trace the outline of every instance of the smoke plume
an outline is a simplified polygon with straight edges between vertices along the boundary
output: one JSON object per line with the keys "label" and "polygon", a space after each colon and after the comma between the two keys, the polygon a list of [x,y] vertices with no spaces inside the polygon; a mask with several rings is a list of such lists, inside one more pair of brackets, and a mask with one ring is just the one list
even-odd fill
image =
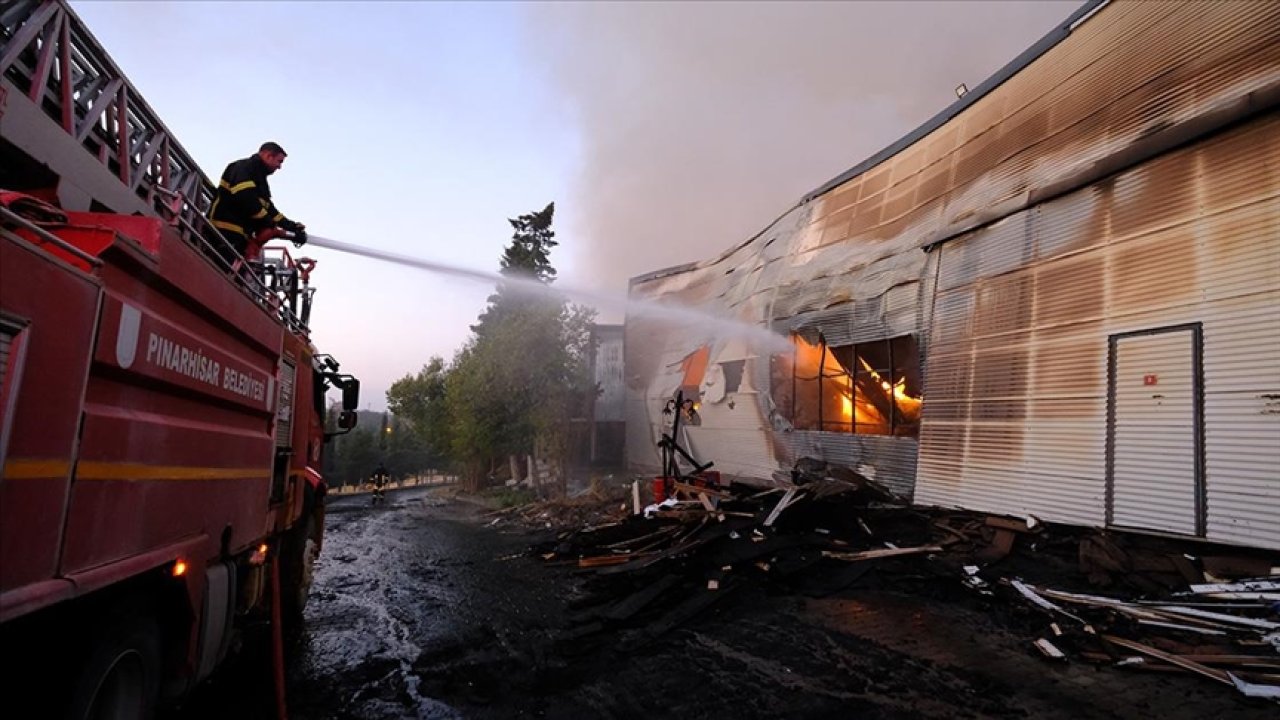
{"label": "smoke plume", "polygon": [[580,163],[571,197],[558,200],[565,253],[573,253],[573,279],[620,291],[629,277],[672,265],[712,257],[756,233],[805,194],[900,137],[955,100],[956,85],[975,86],[1067,17],[1080,3],[1072,2],[636,3],[574,3],[526,6],[530,42],[554,85],[562,91],[581,133]]}

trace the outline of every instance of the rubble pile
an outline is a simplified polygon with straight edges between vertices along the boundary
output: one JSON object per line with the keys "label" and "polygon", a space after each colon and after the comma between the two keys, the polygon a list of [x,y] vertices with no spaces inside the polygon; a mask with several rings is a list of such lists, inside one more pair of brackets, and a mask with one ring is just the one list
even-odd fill
{"label": "rubble pile", "polygon": [[746,587],[820,598],[866,585],[935,595],[947,601],[968,597],[997,613],[1031,615],[1024,627],[1043,629],[1028,647],[1051,662],[1083,661],[1132,670],[1193,673],[1234,688],[1248,696],[1280,700],[1280,577],[1266,556],[1195,556],[1172,542],[1041,523],[1035,518],[1012,518],[911,508],[874,483],[847,470],[808,462],[775,487],[765,489],[686,477],[667,486],[670,497],[641,508],[636,490],[630,506],[616,501],[552,507],[542,504],[509,510],[494,519],[547,527],[579,524],[530,550],[544,562],[583,574],[582,595],[574,600],[578,625],[561,640],[567,653],[608,640],[628,649],[648,644],[705,613]]}
{"label": "rubble pile", "polygon": [[561,531],[604,525],[621,521],[631,515],[629,498],[625,503],[620,492],[586,492],[576,497],[542,500],[492,511],[485,514],[490,526],[513,525],[529,529],[549,529]]}
{"label": "rubble pile", "polygon": [[1280,700],[1280,625],[1275,618],[1280,579],[1258,579],[1235,583],[1209,583],[1192,585],[1188,590],[1163,599],[1128,601],[1110,597],[1066,592],[1010,580],[1009,585],[1031,603],[1056,618],[1048,627],[1050,636],[1037,639],[1034,645],[1050,659],[1065,659],[1064,647],[1083,659],[1123,667],[1170,671],[1186,670],[1236,688],[1246,696]]}
{"label": "rubble pile", "polygon": [[1236,688],[1247,696],[1280,700],[1280,576],[1273,564],[1277,559],[1257,553],[1218,555],[1188,553],[1209,548],[1165,539],[1044,525],[1033,518],[971,517],[957,528],[954,515],[933,524],[955,540],[942,562],[961,562],[962,583],[971,591],[1020,603],[1046,616],[1041,635],[1032,642],[1036,650],[1052,661],[1071,658],[1128,669],[1194,673]]}
{"label": "rubble pile", "polygon": [[[673,484],[673,496],[620,520],[563,532],[555,539],[532,549],[547,564],[573,567],[586,576],[582,596],[574,601],[580,625],[563,641],[588,647],[593,639],[621,633],[623,646],[643,645],[696,618],[742,588],[754,585],[821,598],[851,586],[872,572],[934,575],[941,571],[912,562],[943,549],[926,541],[931,535],[928,516],[887,501],[893,497],[869,482],[854,478],[826,477],[769,489],[723,484]],[[850,506],[861,508],[856,515],[847,511]]]}

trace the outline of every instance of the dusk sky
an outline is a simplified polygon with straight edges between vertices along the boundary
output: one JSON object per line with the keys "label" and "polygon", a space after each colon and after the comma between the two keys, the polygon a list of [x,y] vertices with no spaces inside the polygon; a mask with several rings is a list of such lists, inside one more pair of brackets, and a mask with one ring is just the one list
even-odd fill
{"label": "dusk sky", "polygon": [[[974,87],[1068,16],[1081,3],[1069,2],[733,3],[607,3],[73,2],[73,7],[179,141],[215,182],[227,162],[251,154],[265,139],[280,142],[290,155],[271,183],[277,207],[318,236],[491,272],[512,234],[506,219],[556,202],[559,247],[551,255],[564,284],[623,295],[628,277],[680,263],[709,258],[748,238],[814,188],[893,141],[951,103],[958,83]],[[462,345],[493,288],[316,248],[301,253],[317,259],[313,340],[362,380],[362,407],[383,410],[389,384],[439,354],[447,359]]]}

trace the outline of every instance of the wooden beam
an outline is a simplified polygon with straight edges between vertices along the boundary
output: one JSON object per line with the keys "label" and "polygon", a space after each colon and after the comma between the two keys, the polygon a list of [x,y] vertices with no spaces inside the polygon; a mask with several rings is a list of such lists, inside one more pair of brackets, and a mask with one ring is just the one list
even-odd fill
{"label": "wooden beam", "polygon": [[885,548],[852,553],[837,551],[822,551],[822,556],[847,561],[855,561],[938,552],[944,549],[940,546],[923,546],[910,548]]}
{"label": "wooden beam", "polygon": [[769,514],[763,524],[766,527],[771,527],[772,525],[780,515],[794,500],[797,493],[797,489],[793,487],[787,489],[783,496]]}
{"label": "wooden beam", "polygon": [[1148,646],[1122,638],[1104,634],[1103,639],[1111,643],[1163,661],[1228,685],[1235,685],[1227,673],[1178,656],[1169,654]]}

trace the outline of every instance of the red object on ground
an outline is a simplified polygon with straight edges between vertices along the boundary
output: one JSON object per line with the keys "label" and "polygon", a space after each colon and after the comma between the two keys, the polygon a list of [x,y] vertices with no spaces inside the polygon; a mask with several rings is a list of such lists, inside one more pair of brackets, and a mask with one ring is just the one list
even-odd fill
{"label": "red object on ground", "polygon": [[667,494],[667,479],[662,477],[658,477],[653,479],[653,485],[654,503],[660,503],[666,500]]}

